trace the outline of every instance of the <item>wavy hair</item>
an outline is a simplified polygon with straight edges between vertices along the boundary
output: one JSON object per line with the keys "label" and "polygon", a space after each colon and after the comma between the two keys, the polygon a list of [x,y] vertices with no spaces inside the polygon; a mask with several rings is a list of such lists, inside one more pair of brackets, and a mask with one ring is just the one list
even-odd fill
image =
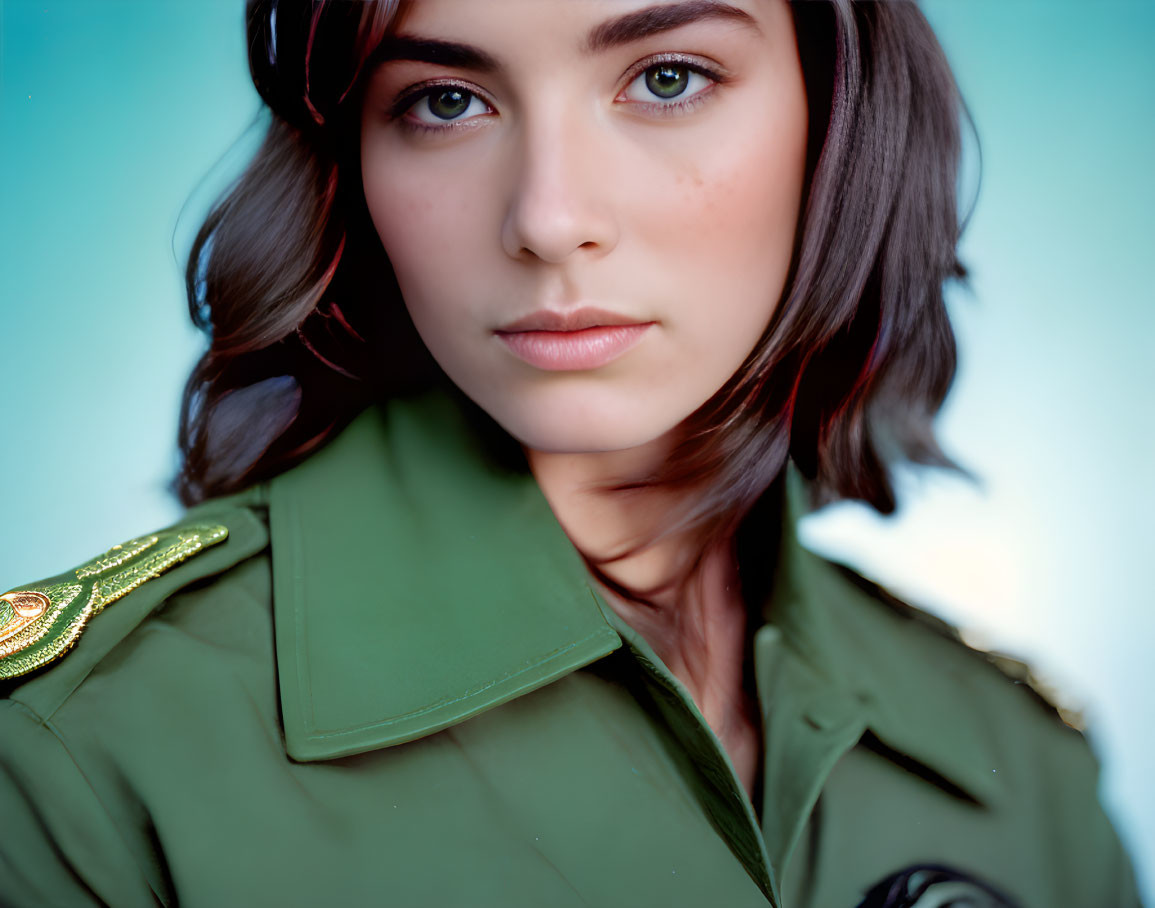
{"label": "wavy hair", "polygon": [[[681,439],[660,471],[615,488],[712,481],[674,528],[734,528],[793,459],[810,483],[816,502],[858,498],[885,514],[896,507],[890,466],[902,460],[950,466],[934,437],[933,420],[953,380],[957,350],[942,296],[945,281],[966,276],[956,252],[960,228],[956,197],[962,106],[951,71],[930,26],[913,0],[792,0],[810,118],[806,187],[786,290],[765,333],[737,374],[682,425]],[[179,442],[183,462],[175,486],[185,504],[231,492],[285,470],[330,438],[368,403],[446,382],[408,318],[391,266],[367,214],[361,186],[358,135],[361,79],[398,12],[398,0],[248,0],[246,14],[251,75],[269,113],[265,139],[245,172],[213,207],[193,244],[186,273],[190,313],[210,340],[184,391]]]}

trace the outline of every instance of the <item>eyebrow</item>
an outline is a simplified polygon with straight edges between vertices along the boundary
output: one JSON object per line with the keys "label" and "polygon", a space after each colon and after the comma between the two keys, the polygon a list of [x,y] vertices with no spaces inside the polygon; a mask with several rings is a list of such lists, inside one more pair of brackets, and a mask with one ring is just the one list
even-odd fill
{"label": "eyebrow", "polygon": [[632,12],[610,20],[592,29],[586,39],[586,47],[592,54],[627,44],[692,23],[712,19],[728,19],[760,31],[754,18],[747,12],[720,0],[686,0],[682,3],[656,5]]}
{"label": "eyebrow", "polygon": [[397,35],[385,38],[373,54],[372,65],[399,60],[423,62],[481,72],[494,72],[500,67],[497,59],[488,53],[472,45],[413,36]]}
{"label": "eyebrow", "polygon": [[[583,43],[587,52],[595,54],[696,22],[714,19],[726,19],[737,22],[760,32],[758,25],[750,14],[721,0],[684,0],[680,3],[654,5],[611,19],[592,28]],[[416,61],[485,73],[494,72],[501,67],[496,57],[473,45],[403,34],[386,37],[373,54],[372,67],[387,61]]]}

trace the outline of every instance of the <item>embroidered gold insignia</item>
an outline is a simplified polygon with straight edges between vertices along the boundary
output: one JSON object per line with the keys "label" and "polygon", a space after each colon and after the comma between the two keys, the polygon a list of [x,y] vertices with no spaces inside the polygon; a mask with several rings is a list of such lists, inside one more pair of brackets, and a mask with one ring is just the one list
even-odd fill
{"label": "embroidered gold insignia", "polygon": [[138,538],[117,546],[73,571],[27,588],[0,595],[0,680],[27,673],[59,657],[73,645],[90,619],[108,605],[183,561],[226,538],[229,533],[224,526],[202,524],[183,526]]}

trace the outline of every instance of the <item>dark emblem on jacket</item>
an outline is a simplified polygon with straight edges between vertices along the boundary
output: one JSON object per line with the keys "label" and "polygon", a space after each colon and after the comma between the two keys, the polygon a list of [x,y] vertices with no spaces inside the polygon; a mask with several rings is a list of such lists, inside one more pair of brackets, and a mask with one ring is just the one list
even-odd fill
{"label": "dark emblem on jacket", "polygon": [[888,877],[873,887],[856,908],[1018,908],[1015,902],[986,883],[971,876],[943,866],[921,865],[904,869]]}

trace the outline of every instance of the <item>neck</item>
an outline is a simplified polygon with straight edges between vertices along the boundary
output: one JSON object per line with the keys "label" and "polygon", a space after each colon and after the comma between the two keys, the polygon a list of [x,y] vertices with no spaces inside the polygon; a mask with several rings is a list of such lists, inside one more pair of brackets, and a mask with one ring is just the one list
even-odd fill
{"label": "neck", "polygon": [[752,784],[758,748],[751,751],[751,731],[757,724],[750,697],[745,693],[744,678],[747,620],[732,537],[708,544],[700,531],[673,534],[651,541],[701,492],[701,488],[611,491],[604,487],[632,476],[645,475],[667,451],[662,444],[607,454],[558,454],[526,450],[529,465],[557,519],[577,549],[615,585],[636,594],[631,598],[599,583],[607,603],[646,640],[675,676],[686,686],[702,714],[730,752],[741,775]]}
{"label": "neck", "polygon": [[669,600],[673,591],[668,588],[695,545],[687,533],[654,541],[659,532],[688,501],[693,490],[642,489],[615,491],[606,487],[647,474],[666,456],[667,449],[660,439],[641,448],[603,453],[576,454],[527,451],[528,464],[554,513],[575,547],[611,581],[650,599]]}

